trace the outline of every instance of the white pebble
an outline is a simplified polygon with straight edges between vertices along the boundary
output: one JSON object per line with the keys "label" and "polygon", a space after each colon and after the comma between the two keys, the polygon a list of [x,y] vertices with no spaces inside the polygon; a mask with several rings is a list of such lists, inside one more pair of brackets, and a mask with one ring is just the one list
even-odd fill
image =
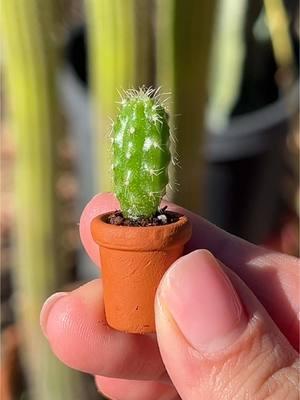
{"label": "white pebble", "polygon": [[162,221],[163,224],[166,224],[167,223],[167,219],[166,215],[162,214],[163,215],[159,215],[157,218],[161,221]]}

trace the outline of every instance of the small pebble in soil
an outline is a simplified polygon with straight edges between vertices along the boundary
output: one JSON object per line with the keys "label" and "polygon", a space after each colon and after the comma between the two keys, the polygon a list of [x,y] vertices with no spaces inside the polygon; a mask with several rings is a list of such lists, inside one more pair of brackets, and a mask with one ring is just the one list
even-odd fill
{"label": "small pebble in soil", "polygon": [[167,216],[164,214],[160,214],[162,215],[158,215],[157,219],[161,221],[163,225],[164,224],[167,224]]}

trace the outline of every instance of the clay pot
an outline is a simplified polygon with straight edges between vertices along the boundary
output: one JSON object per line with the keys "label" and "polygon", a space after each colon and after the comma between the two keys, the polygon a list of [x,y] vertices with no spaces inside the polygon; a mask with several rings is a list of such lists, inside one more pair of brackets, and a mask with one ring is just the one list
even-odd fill
{"label": "clay pot", "polygon": [[145,227],[118,226],[107,223],[107,218],[113,211],[99,216],[92,221],[91,226],[92,235],[95,241],[99,245],[104,292],[104,303],[107,322],[112,327],[118,330],[133,333],[148,333],[155,332],[154,305],[155,294],[160,281],[165,272],[172,263],[183,254],[184,244],[191,238],[191,225],[186,216],[181,216],[177,222],[166,225]]}

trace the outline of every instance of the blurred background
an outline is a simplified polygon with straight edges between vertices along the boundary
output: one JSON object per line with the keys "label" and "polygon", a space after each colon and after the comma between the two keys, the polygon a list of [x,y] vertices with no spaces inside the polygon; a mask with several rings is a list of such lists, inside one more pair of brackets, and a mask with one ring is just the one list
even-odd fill
{"label": "blurred background", "polygon": [[97,276],[97,270],[84,253],[79,240],[78,223],[81,211],[88,200],[97,192],[111,190],[108,135],[111,118],[115,116],[119,90],[142,85],[158,87],[169,97],[168,106],[179,166],[170,168],[171,184],[166,197],[204,216],[219,226],[254,243],[297,256],[299,251],[299,95],[298,91],[299,67],[299,8],[297,0],[187,0],[25,0],[11,0],[1,3],[0,26],[2,43],[1,62],[1,382],[1,400],[63,400],[99,399],[91,377],[70,370],[59,363],[51,353],[39,327],[39,311],[44,300],[53,292],[71,289]]}

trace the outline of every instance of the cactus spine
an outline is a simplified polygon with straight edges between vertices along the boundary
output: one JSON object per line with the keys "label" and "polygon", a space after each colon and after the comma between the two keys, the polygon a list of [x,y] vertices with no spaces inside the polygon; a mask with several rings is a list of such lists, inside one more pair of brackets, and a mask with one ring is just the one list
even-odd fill
{"label": "cactus spine", "polygon": [[120,203],[124,217],[134,219],[143,217],[148,218],[156,214],[162,197],[165,193],[168,182],[168,167],[170,160],[168,115],[162,104],[158,90],[142,88],[138,90],[127,90],[121,102],[119,113],[113,127],[112,141],[113,145],[113,172],[115,193]]}

